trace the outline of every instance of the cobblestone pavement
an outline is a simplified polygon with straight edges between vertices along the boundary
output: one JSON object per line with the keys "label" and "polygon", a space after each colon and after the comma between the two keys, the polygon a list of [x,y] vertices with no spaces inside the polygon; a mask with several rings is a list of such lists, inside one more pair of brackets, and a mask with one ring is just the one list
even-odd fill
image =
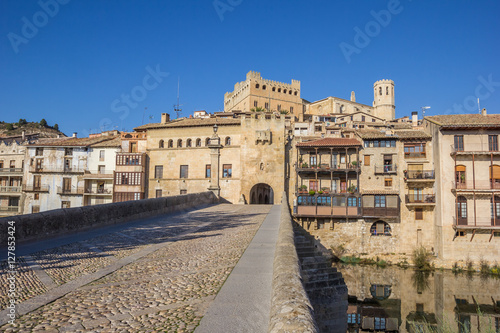
{"label": "cobblestone pavement", "polygon": [[[193,332],[208,307],[255,234],[271,206],[218,205],[184,214],[175,215],[142,227],[132,227],[91,239],[32,254],[33,261],[41,267],[44,274],[50,276],[56,286],[63,286],[74,279],[99,271],[120,260],[138,257],[126,265],[94,281],[71,291],[62,297],[16,319],[14,325],[6,324],[0,328],[4,332]],[[17,281],[19,290],[29,290],[33,296],[51,292],[23,262],[23,274],[18,274]],[[5,295],[0,293],[1,307],[5,308],[6,300]]]}

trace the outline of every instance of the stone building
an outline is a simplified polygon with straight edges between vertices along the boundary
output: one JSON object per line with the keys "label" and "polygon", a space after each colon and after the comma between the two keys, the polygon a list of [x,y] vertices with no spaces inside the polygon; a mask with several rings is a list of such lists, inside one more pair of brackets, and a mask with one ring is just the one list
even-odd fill
{"label": "stone building", "polygon": [[224,96],[224,112],[237,111],[235,110],[246,112],[259,109],[275,112],[287,112],[296,117],[305,110],[304,103],[300,96],[300,81],[292,79],[291,84],[264,79],[262,78],[260,73],[251,71],[246,74],[246,80],[234,84],[234,92],[227,92]]}
{"label": "stone building", "polygon": [[1,140],[0,143],[0,217],[21,214],[23,214],[23,210],[24,194],[22,190],[24,163],[25,147],[23,146],[21,141],[13,140]]}
{"label": "stone building", "polygon": [[488,115],[484,108],[481,114],[444,115],[425,117],[424,122],[425,129],[432,137],[436,174],[436,192],[437,198],[434,224],[436,253],[439,259],[449,262],[469,259],[477,262],[482,259],[493,262],[498,260],[500,253],[500,156],[498,144],[498,136],[500,132],[500,114]]}
{"label": "stone building", "polygon": [[195,118],[169,121],[165,114],[161,123],[149,124],[138,127],[135,131],[147,133],[147,148],[149,159],[149,197],[157,197],[206,191],[208,189],[213,191],[223,199],[233,203],[279,203],[285,186],[286,164],[285,148],[287,144],[285,129],[285,117],[272,114],[259,113],[251,116],[243,115],[239,118],[220,118],[216,117],[203,119]]}

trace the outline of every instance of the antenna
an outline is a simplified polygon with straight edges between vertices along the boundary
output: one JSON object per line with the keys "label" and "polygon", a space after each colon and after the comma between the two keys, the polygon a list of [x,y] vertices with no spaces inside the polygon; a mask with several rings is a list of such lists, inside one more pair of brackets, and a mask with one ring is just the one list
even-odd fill
{"label": "antenna", "polygon": [[422,118],[426,117],[425,116],[425,110],[432,108],[429,106],[423,106],[425,107],[421,107],[422,113]]}
{"label": "antenna", "polygon": [[153,115],[149,115],[149,121],[151,124],[152,119],[153,121],[154,116]]}
{"label": "antenna", "polygon": [[180,105],[179,102],[180,98],[179,97],[180,77],[178,77],[178,86],[177,99],[177,103],[178,104],[174,105],[174,111],[176,114],[176,118],[178,119],[182,111],[183,110],[179,107],[183,105]]}
{"label": "antenna", "polygon": [[477,100],[479,114],[481,114],[480,101],[478,97]]}

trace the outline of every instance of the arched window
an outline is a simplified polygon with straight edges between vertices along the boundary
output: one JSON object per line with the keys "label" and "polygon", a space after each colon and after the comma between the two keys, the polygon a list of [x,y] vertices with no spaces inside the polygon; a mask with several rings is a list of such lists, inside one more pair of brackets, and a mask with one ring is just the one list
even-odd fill
{"label": "arched window", "polygon": [[225,145],[227,146],[231,145],[231,138],[230,137],[226,137],[225,140]]}
{"label": "arched window", "polygon": [[281,88],[278,88],[278,92],[281,92]]}
{"label": "arched window", "polygon": [[182,147],[182,139],[178,139],[177,143],[177,147],[179,148]]}
{"label": "arched window", "polygon": [[255,88],[259,89],[258,88],[260,87],[258,83],[255,85]]}
{"label": "arched window", "polygon": [[370,292],[373,298],[379,300],[383,300],[388,298],[391,294],[391,286],[389,285],[372,284],[370,288]]}
{"label": "arched window", "polygon": [[389,95],[389,87],[386,87],[386,95]]}
{"label": "arched window", "polygon": [[205,146],[208,146],[210,143],[210,138],[207,137],[205,140]]}
{"label": "arched window", "polygon": [[496,165],[492,165],[491,167],[490,165],[490,178],[491,188],[494,189],[500,189],[500,166]]}
{"label": "arched window", "polygon": [[159,148],[164,148],[164,140],[160,140],[159,143]]}
{"label": "arched window", "polygon": [[297,96],[298,94],[297,90],[296,92],[295,90],[294,95]]}
{"label": "arched window", "polygon": [[390,225],[383,221],[376,221],[378,222],[373,223],[370,229],[370,232],[372,236],[391,236],[391,230]]}
{"label": "arched window", "polygon": [[192,140],[191,139],[187,139],[186,143],[186,147],[191,147],[192,145]]}
{"label": "arched window", "polygon": [[379,87],[379,95],[382,95],[382,87]]}
{"label": "arched window", "polygon": [[467,225],[467,199],[463,196],[458,196],[456,201],[457,207],[457,224],[460,225]]}
{"label": "arched window", "polygon": [[289,89],[289,95],[293,94],[292,93],[291,89],[290,91]]}
{"label": "arched window", "polygon": [[275,92],[276,91],[276,87],[272,87],[272,91]]}
{"label": "arched window", "polygon": [[263,85],[262,88],[264,90],[266,90],[266,85]]}
{"label": "arched window", "polygon": [[466,188],[466,167],[463,165],[457,165],[456,168],[455,176],[456,178],[456,188]]}
{"label": "arched window", "polygon": [[283,92],[284,93],[286,94],[287,93],[287,89],[284,89]]}
{"label": "arched window", "polygon": [[198,138],[196,140],[196,147],[201,147],[201,140],[202,139]]}
{"label": "arched window", "polygon": [[173,141],[171,138],[168,142],[168,148],[173,148]]}

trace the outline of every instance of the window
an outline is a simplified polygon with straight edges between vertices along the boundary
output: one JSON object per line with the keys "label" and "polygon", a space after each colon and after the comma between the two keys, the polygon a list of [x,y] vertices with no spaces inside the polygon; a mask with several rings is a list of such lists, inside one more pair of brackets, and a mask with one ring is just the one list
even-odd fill
{"label": "window", "polygon": [[269,104],[267,101],[265,104],[265,109],[269,110]]}
{"label": "window", "polygon": [[35,155],[38,156],[43,156],[43,148],[36,148]]}
{"label": "window", "polygon": [[187,139],[186,143],[186,147],[192,147],[192,140],[191,139]]}
{"label": "window", "polygon": [[99,165],[98,168],[98,174],[105,174],[105,165]]}
{"label": "window", "polygon": [[309,183],[309,190],[319,191],[318,190],[318,181],[314,180],[310,180]]}
{"label": "window", "polygon": [[281,92],[281,88],[278,88],[278,92]]}
{"label": "window", "polygon": [[71,178],[63,178],[63,192],[71,192]]}
{"label": "window", "polygon": [[382,95],[382,87],[379,87],[379,95]]}
{"label": "window", "polygon": [[177,143],[177,147],[180,148],[182,147],[182,139],[178,139]]}
{"label": "window", "polygon": [[61,208],[70,208],[70,201],[62,201]]}
{"label": "window", "polygon": [[298,94],[297,90],[296,92],[295,90],[294,95],[297,96]]}
{"label": "window", "polygon": [[310,167],[312,167],[316,166],[316,164],[317,160],[316,155],[311,155],[309,161],[310,159]]}
{"label": "window", "polygon": [[205,178],[211,178],[211,165],[209,164],[207,164],[205,170]]}
{"label": "window", "polygon": [[257,87],[257,89],[261,86],[257,83],[255,86],[256,89]]}
{"label": "window", "polygon": [[34,196],[34,200],[39,200],[39,193],[35,193]]}
{"label": "window", "polygon": [[232,164],[224,164],[223,167],[223,178],[231,178],[232,176]]}
{"label": "window", "polygon": [[290,107],[290,113],[293,113],[293,107]]}
{"label": "window", "polygon": [[99,155],[99,161],[104,161],[105,159],[105,152],[104,150],[100,150]]}
{"label": "window", "polygon": [[285,95],[287,93],[287,89],[284,89],[283,92]]}
{"label": "window", "polygon": [[187,190],[185,189],[181,189],[180,192],[181,195],[187,194]]}
{"label": "window", "polygon": [[258,107],[258,102],[256,101],[254,101],[254,107]]}
{"label": "window", "polygon": [[281,111],[281,106],[282,105],[278,104],[277,109],[279,111]]}
{"label": "window", "polygon": [[384,195],[375,195],[374,199],[375,207],[386,207],[386,196]]}
{"label": "window", "polygon": [[263,85],[262,88],[264,90],[266,90],[267,86],[266,88],[266,85]]}
{"label": "window", "polygon": [[489,135],[488,137],[489,147],[489,151],[498,151],[498,135]]}
{"label": "window", "polygon": [[32,213],[39,213],[40,211],[40,206],[38,205],[33,205],[32,208]]}
{"label": "window", "polygon": [[198,138],[196,140],[196,147],[201,147],[201,140],[202,139]]}
{"label": "window", "polygon": [[168,148],[173,148],[173,140],[169,140],[168,143]]}
{"label": "window", "polygon": [[370,229],[370,232],[372,236],[391,236],[391,230],[390,226],[386,222],[380,221],[373,223]]}
{"label": "window", "polygon": [[153,178],[158,179],[164,178],[163,177],[163,165],[159,165],[155,166],[155,177]]}
{"label": "window", "polygon": [[188,165],[181,165],[180,168],[180,178],[188,178]]}
{"label": "window", "polygon": [[[142,185],[142,173],[140,172],[115,172],[115,185]],[[129,199],[127,200],[131,200],[133,199]]]}
{"label": "window", "polygon": [[226,146],[230,146],[231,144],[231,138],[230,137],[226,137],[225,140],[225,144]]}
{"label": "window", "polygon": [[[358,205],[358,198],[354,197],[348,197],[347,200],[347,205],[351,207],[357,207]],[[361,201],[360,199],[359,202]]]}
{"label": "window", "polygon": [[464,151],[464,146],[463,135],[455,135],[454,138],[454,147],[456,151]]}
{"label": "window", "polygon": [[205,146],[209,146],[210,142],[210,138],[206,138],[205,141]]}
{"label": "window", "polygon": [[159,143],[159,148],[164,148],[164,140],[160,140]]}
{"label": "window", "polygon": [[421,208],[415,208],[415,220],[423,220],[423,209]]}
{"label": "window", "polygon": [[157,189],[156,192],[156,198],[158,198],[162,197],[162,190],[161,189]]}
{"label": "window", "polygon": [[10,160],[10,168],[13,169],[15,168],[15,160]]}
{"label": "window", "polygon": [[364,165],[366,166],[370,166],[370,155],[364,155]]}
{"label": "window", "polygon": [[362,122],[365,122],[365,116],[362,116],[361,119]]}
{"label": "window", "polygon": [[466,188],[466,167],[462,165],[457,165],[455,169],[456,187],[459,188]]}
{"label": "window", "polygon": [[130,151],[128,152],[135,153],[137,152],[137,142],[130,142]]}
{"label": "window", "polygon": [[116,165],[142,165],[143,160],[141,155],[131,155],[127,154],[121,155],[121,154],[116,156]]}
{"label": "window", "polygon": [[405,158],[425,158],[426,156],[426,144],[424,143],[405,143],[404,146]]}
{"label": "window", "polygon": [[113,197],[113,202],[122,202],[134,200],[140,200],[144,197],[142,193],[134,192],[114,192]]}
{"label": "window", "polygon": [[[467,200],[464,196],[461,196],[457,197],[457,218],[460,220],[466,219],[467,217]],[[465,223],[466,225],[466,220]]]}
{"label": "window", "polygon": [[34,180],[33,184],[35,185],[33,185],[35,190],[38,189],[38,191],[41,187],[41,175],[34,175],[33,182]]}
{"label": "window", "polygon": [[385,187],[392,187],[392,178],[385,178],[384,183]]}
{"label": "window", "polygon": [[500,220],[500,197],[496,196],[495,197],[490,199],[491,215],[492,222],[495,222],[496,220],[496,224],[494,223],[491,224],[494,225],[499,224]]}
{"label": "window", "polygon": [[276,88],[274,87],[272,87],[272,91],[275,92],[276,90]]}

